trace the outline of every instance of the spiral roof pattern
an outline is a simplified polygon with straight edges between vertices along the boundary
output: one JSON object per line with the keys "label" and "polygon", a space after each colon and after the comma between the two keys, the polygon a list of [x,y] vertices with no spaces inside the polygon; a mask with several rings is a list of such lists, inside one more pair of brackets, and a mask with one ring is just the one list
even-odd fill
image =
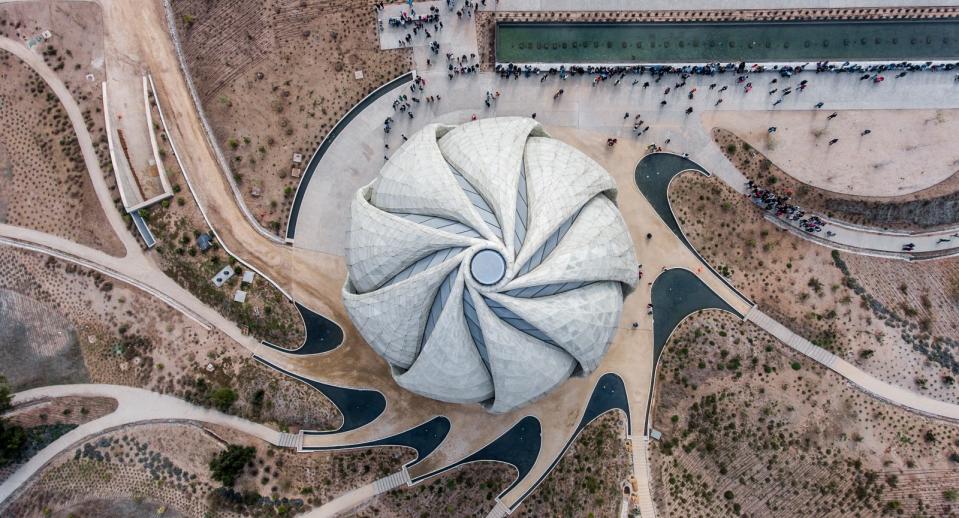
{"label": "spiral roof pattern", "polygon": [[342,297],[352,320],[369,345],[389,363],[398,385],[429,398],[456,403],[482,403],[490,412],[507,412],[537,399],[573,375],[596,370],[616,330],[625,292],[635,286],[637,266],[633,243],[615,203],[616,183],[602,167],[578,150],[547,135],[538,123],[529,118],[492,118],[452,127],[432,124],[412,136],[383,167],[377,180],[357,191],[351,207],[351,224],[347,250],[348,276]]}

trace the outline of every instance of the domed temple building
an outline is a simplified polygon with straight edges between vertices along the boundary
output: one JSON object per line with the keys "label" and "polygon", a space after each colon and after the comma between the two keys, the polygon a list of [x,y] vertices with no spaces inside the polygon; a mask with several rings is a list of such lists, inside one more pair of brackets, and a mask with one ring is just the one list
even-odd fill
{"label": "domed temple building", "polygon": [[504,413],[529,403],[571,377],[596,370],[617,328],[624,297],[637,280],[634,246],[616,204],[616,185],[607,172],[584,153],[550,136],[532,118],[506,117],[469,122],[459,126],[429,125],[411,137],[383,167],[378,178],[358,191],[352,203],[347,255],[349,276],[343,290],[344,305],[366,341],[389,363],[398,385],[429,398],[456,403],[482,403],[490,412]]}

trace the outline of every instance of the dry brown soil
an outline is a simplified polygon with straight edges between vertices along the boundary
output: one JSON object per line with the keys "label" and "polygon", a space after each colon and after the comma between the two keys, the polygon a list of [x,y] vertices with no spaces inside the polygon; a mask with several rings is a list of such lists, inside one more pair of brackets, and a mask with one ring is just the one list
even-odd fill
{"label": "dry brown soil", "polygon": [[[175,196],[140,212],[158,241],[158,245],[148,253],[166,274],[201,300],[232,320],[255,337],[285,347],[296,348],[303,342],[305,331],[301,317],[291,302],[273,285],[257,274],[250,286],[241,282],[243,268],[216,243],[206,251],[200,251],[197,240],[201,234],[213,235],[190,192],[171,145],[162,127],[157,127],[158,147]],[[238,272],[220,288],[215,287],[211,280],[219,270],[229,264]],[[234,295],[239,288],[248,293],[244,304],[234,302]]]}
{"label": "dry brown soil", "polygon": [[359,485],[365,484],[396,470],[411,458],[411,451],[398,448],[382,448],[349,452],[304,454],[277,448],[230,429],[219,427],[203,428],[193,424],[147,424],[130,427],[91,438],[54,458],[52,462],[4,512],[6,516],[40,516],[50,512],[63,512],[85,503],[103,512],[146,500],[185,516],[274,516],[280,506],[237,506],[219,496],[216,491],[220,484],[209,477],[209,460],[229,443],[256,447],[256,457],[233,486],[237,492],[288,500],[286,508],[306,510]]}
{"label": "dry brown soil", "polygon": [[[600,417],[587,426],[546,479],[514,512],[515,516],[616,516],[621,503],[621,483],[629,478],[631,467],[630,450],[625,446],[624,432],[625,420],[619,413],[611,413]],[[495,504],[495,497],[512,483],[516,475],[515,469],[502,463],[480,462],[465,465],[428,482],[408,489],[395,490],[379,497],[363,507],[357,515],[365,517],[386,517],[431,516],[437,513],[451,517],[484,516]]]}
{"label": "dry brown soil", "polygon": [[117,406],[116,400],[104,397],[93,397],[67,396],[69,397],[48,398],[38,399],[22,405],[15,406],[5,418],[6,422],[27,428],[35,426],[50,424],[84,424],[109,414],[116,410]]}
{"label": "dry brown soil", "polygon": [[631,453],[625,442],[625,417],[617,411],[604,415],[590,423],[574,442],[548,477],[522,504],[514,513],[515,516],[531,517],[552,516],[577,516],[592,515],[598,517],[618,515],[622,502],[622,485],[630,479],[632,466]]}
{"label": "dry brown soil", "polygon": [[954,341],[959,320],[959,260],[912,262],[836,253],[848,270],[848,276],[838,267],[832,251],[782,230],[762,217],[760,209],[717,179],[688,173],[674,181],[669,194],[676,216],[690,241],[705,258],[766,312],[797,333],[844,358],[881,379],[944,401],[959,402],[955,381],[959,374],[959,345]]}
{"label": "dry brown soil", "polygon": [[122,255],[123,247],[109,225],[93,189],[75,134],[65,111],[57,98],[38,75],[9,53],[0,50],[0,222],[30,228],[57,235],[117,256]]}
{"label": "dry brown soil", "polygon": [[873,398],[849,386],[837,375],[793,351],[758,328],[726,313],[708,310],[681,323],[662,355],[652,413],[654,427],[663,433],[662,441],[651,443],[652,483],[660,516],[878,516],[883,514],[913,516],[956,516],[959,510],[955,502],[959,488],[959,470],[950,458],[957,450],[958,426],[919,416]]}
{"label": "dry brown soil", "polygon": [[[141,387],[183,398],[199,404],[210,404],[211,393],[218,388],[231,388],[239,398],[228,410],[233,413],[281,428],[295,429],[301,427],[324,430],[336,428],[341,421],[338,411],[324,396],[307,385],[255,363],[247,350],[216,330],[208,331],[149,295],[94,272],[35,253],[0,247],[0,289],[12,290],[57,312],[69,324],[76,336],[70,347],[54,351],[16,352],[20,361],[0,363],[0,373],[16,380],[22,369],[33,369],[45,374],[40,365],[54,361],[63,356],[71,358],[80,371],[69,382],[114,383]],[[62,380],[31,376],[29,386],[41,386]],[[47,318],[55,333],[62,329],[58,318]],[[0,348],[20,347],[19,343],[5,343]]]}
{"label": "dry brown soil", "polygon": [[[372,0],[347,0],[342,2],[273,0],[261,2],[240,1],[175,0],[173,8],[188,66],[219,146],[228,159],[247,206],[262,225],[281,235],[284,231],[298,178],[291,177],[293,167],[303,168],[329,130],[355,104],[376,87],[411,69],[410,49],[379,51]],[[293,164],[293,153],[303,154],[303,164]],[[355,79],[354,71],[363,71],[363,79]]]}

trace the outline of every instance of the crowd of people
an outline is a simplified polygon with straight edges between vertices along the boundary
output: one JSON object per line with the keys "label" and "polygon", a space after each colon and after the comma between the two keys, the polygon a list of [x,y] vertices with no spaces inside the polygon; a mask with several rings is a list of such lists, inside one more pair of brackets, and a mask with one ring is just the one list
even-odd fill
{"label": "crowd of people", "polygon": [[796,205],[789,204],[790,196],[786,195],[780,195],[771,190],[758,187],[750,180],[746,183],[749,196],[752,202],[764,210],[773,214],[778,218],[794,221],[803,230],[810,233],[820,233],[826,223],[817,216],[805,217],[806,212]]}
{"label": "crowd of people", "polygon": [[935,63],[930,61],[923,63],[902,62],[881,64],[864,65],[847,62],[838,65],[827,61],[815,63],[811,69],[810,63],[799,65],[779,65],[767,66],[756,64],[749,66],[744,62],[736,63],[712,63],[701,65],[685,65],[681,66],[657,65],[582,66],[576,65],[543,68],[531,65],[497,64],[494,69],[503,78],[514,78],[536,76],[542,74],[555,75],[562,79],[578,75],[595,75],[600,82],[614,77],[632,74],[659,76],[670,74],[699,75],[709,76],[728,73],[742,75],[748,73],[774,72],[783,77],[789,77],[797,73],[812,70],[816,73],[828,72],[845,73],[866,73],[874,79],[881,77],[883,72],[892,71],[901,71],[896,77],[903,77],[910,71],[948,71],[959,69],[959,63]]}
{"label": "crowd of people", "polygon": [[[444,25],[441,19],[439,8],[430,5],[428,14],[418,15],[411,7],[409,11],[401,11],[398,17],[390,17],[386,20],[391,28],[412,29],[397,41],[400,47],[412,46],[415,38],[420,35],[424,36],[427,40],[433,38],[434,34],[443,29]],[[439,42],[433,41],[429,46],[436,54],[439,50]],[[380,33],[384,30],[383,22],[380,18],[378,25]],[[377,4],[375,8],[378,12],[383,11],[383,4]],[[432,25],[433,32],[429,31]]]}
{"label": "crowd of people", "polygon": [[474,74],[479,71],[479,64],[475,53],[471,53],[467,56],[466,54],[454,57],[452,52],[446,53],[447,62],[448,76],[449,80],[453,80],[455,76]]}

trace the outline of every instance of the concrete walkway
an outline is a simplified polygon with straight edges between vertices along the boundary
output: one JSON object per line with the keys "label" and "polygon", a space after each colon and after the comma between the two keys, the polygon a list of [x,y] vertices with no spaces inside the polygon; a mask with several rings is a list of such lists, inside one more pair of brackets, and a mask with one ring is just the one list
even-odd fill
{"label": "concrete walkway", "polygon": [[[663,86],[654,91],[630,86],[633,79],[651,80],[651,76],[629,76],[617,87],[608,82],[593,88],[591,77],[578,76],[564,81],[552,77],[542,84],[536,77],[505,81],[490,72],[448,80],[444,71],[417,69],[427,80],[427,95],[441,94],[443,101],[432,105],[419,105],[416,119],[396,117],[398,127],[385,139],[381,128],[383,119],[394,114],[389,97],[373,104],[359,118],[366,119],[340,134],[344,144],[331,147],[318,170],[341,170],[357,156],[363,156],[373,163],[380,161],[366,143],[383,140],[393,147],[400,145],[399,133],[410,134],[429,122],[462,123],[475,114],[480,117],[537,114],[537,119],[547,125],[590,129],[618,139],[660,145],[671,151],[689,154],[692,159],[740,193],[746,193],[746,178],[727,159],[695,112],[687,117],[685,110],[689,105],[698,110],[723,110],[764,112],[771,109],[772,100],[764,92],[743,94],[733,74],[710,77],[694,76],[688,79],[685,91],[695,87],[699,95],[691,102],[682,93],[668,97],[670,105],[661,106]],[[828,110],[959,108],[959,96],[952,95],[956,87],[949,73],[915,73],[894,82],[876,87],[864,84],[847,74],[816,74],[808,73],[791,82],[808,79],[813,86],[801,95],[792,95],[776,109],[806,111],[819,101],[822,92],[830,92],[825,98]],[[870,252],[885,256],[902,257],[902,245],[914,242],[917,252],[959,252],[959,239],[952,238],[959,228],[951,228],[920,235],[914,235],[829,223],[823,232],[813,236],[797,230],[803,237],[857,253]],[[335,221],[321,229],[297,229],[297,245],[332,253],[342,253],[346,224]],[[305,200],[304,205],[324,214],[348,214],[345,201],[326,198],[319,197]],[[638,138],[632,135],[632,118],[640,113],[651,131]],[[359,185],[371,181],[376,172],[375,166],[349,176],[349,182]],[[489,110],[482,104],[486,90],[501,92],[501,96]],[[717,107],[712,106],[721,96],[715,91],[725,85],[731,89],[723,94],[724,103]],[[677,76],[666,76],[659,85],[669,85],[678,80]],[[552,94],[564,88],[564,95],[555,102]],[[313,221],[310,215],[301,213],[301,221]],[[720,85],[713,92],[708,87],[713,81]],[[826,238],[825,230],[836,233]],[[624,121],[625,112],[630,112],[629,120]],[[951,242],[939,243],[940,238]],[[757,77],[775,77],[768,74]]]}
{"label": "concrete walkway", "polygon": [[754,308],[746,314],[746,320],[754,323],[790,347],[838,374],[863,391],[875,397],[896,405],[928,416],[955,421],[959,419],[959,405],[948,403],[930,398],[904,388],[884,382],[844,360],[817,346],[793,332],[758,309]]}
{"label": "concrete walkway", "polygon": [[241,418],[191,404],[177,398],[134,387],[100,384],[79,384],[43,387],[14,394],[13,404],[17,405],[38,399],[72,396],[114,398],[118,404],[117,409],[112,413],[79,426],[61,437],[39,452],[16,471],[0,485],[0,504],[12,495],[58,454],[88,437],[100,434],[115,428],[140,422],[153,421],[175,422],[180,421],[195,421],[220,425],[232,428],[275,445],[280,445],[281,432]]}
{"label": "concrete walkway", "polygon": [[[689,77],[685,86],[664,97],[663,89],[680,81],[678,75],[666,75],[647,90],[631,81],[655,81],[651,75],[629,75],[616,87],[611,79],[594,87],[591,76],[576,76],[563,81],[554,76],[541,83],[539,76],[502,79],[492,71],[448,79],[444,54],[448,51],[458,55],[477,52],[473,19],[459,19],[441,7],[446,27],[435,35],[443,44],[443,52],[437,56],[421,45],[412,49],[418,75],[426,79],[427,89],[416,96],[440,95],[441,102],[414,104],[415,120],[396,113],[391,105],[396,96],[386,96],[368,107],[343,131],[321,160],[318,171],[339,173],[335,182],[318,174],[306,189],[295,246],[325,253],[343,254],[351,196],[342,196],[373,180],[383,159],[382,148],[371,144],[382,141],[395,150],[402,144],[400,134],[409,135],[429,123],[463,123],[472,117],[529,116],[534,113],[545,126],[591,130],[620,140],[659,145],[672,152],[689,153],[691,158],[740,193],[746,193],[746,178],[728,161],[699,115],[716,111],[766,112],[771,110],[810,111],[817,101],[825,101],[824,111],[887,109],[942,109],[959,108],[953,74],[946,72],[916,72],[880,85],[859,81],[855,74],[807,72],[778,81],[781,89],[807,79],[811,85],[805,92],[795,92],[774,108],[775,97],[759,90],[746,94],[735,73]],[[959,226],[916,235],[837,223],[820,214],[827,224],[823,232],[811,235],[798,229],[794,222],[782,221],[782,226],[816,243],[856,253],[906,259],[913,255],[902,253],[903,244],[915,243],[914,253],[959,254]],[[633,116],[640,114],[651,130],[639,137],[632,135]],[[506,4],[529,4],[534,11],[540,2],[502,0],[497,4],[489,1],[487,8],[507,9]],[[778,75],[769,73],[753,75],[750,80],[761,86]],[[382,121],[391,115],[397,121],[389,136],[382,131]],[[502,93],[489,109],[484,104],[486,91]],[[426,13],[431,2],[413,4],[418,13]],[[689,101],[685,94],[696,87],[696,97]],[[559,100],[552,97],[561,87],[565,92]],[[438,61],[430,67],[426,64],[427,57]],[[554,11],[568,6],[549,4]],[[694,107],[694,114],[686,115],[686,107]],[[590,4],[589,10],[603,10]],[[322,220],[324,225],[309,225]],[[609,1],[610,6],[624,2]]]}
{"label": "concrete walkway", "polygon": [[21,227],[0,224],[0,244],[17,248],[46,254],[99,272],[138,288],[155,297],[192,319],[208,330],[213,328],[207,319],[175,298],[170,296],[161,289],[140,280],[143,276],[133,274],[127,266],[129,261],[118,259],[99,251],[50,234]]}
{"label": "concrete walkway", "polygon": [[648,448],[649,436],[631,436],[630,439],[632,450],[633,472],[636,479],[638,488],[636,493],[639,503],[640,514],[644,518],[654,518],[656,513],[655,505],[653,501],[649,468],[648,455]]}

